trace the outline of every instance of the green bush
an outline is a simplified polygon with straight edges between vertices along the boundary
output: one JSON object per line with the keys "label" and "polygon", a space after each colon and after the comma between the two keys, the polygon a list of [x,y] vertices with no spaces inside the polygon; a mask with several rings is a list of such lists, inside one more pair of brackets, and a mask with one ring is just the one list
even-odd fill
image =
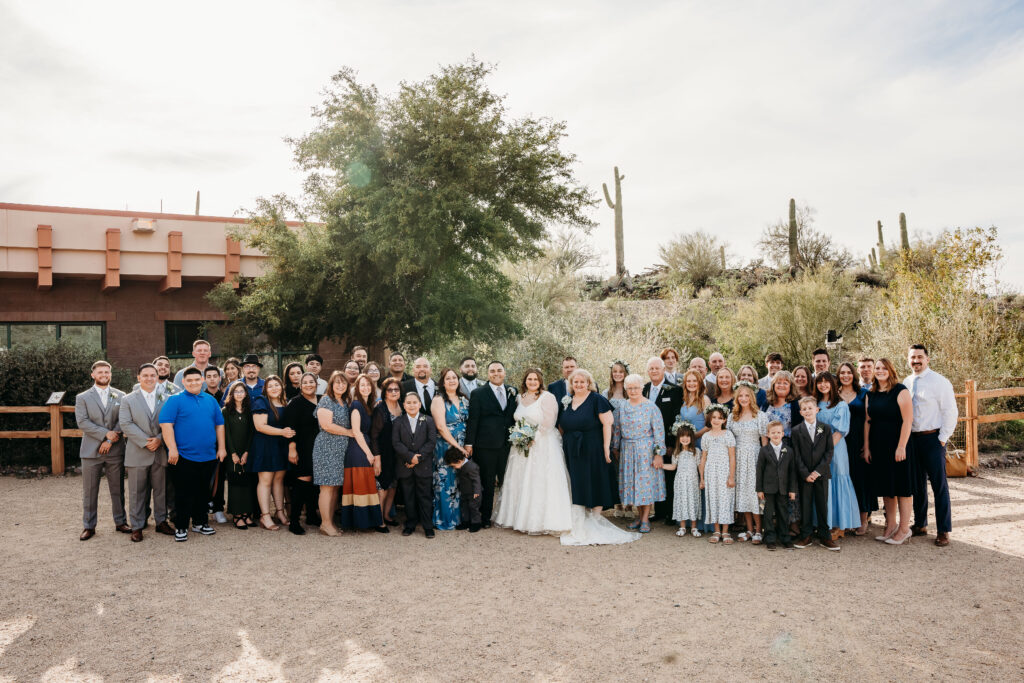
{"label": "green bush", "polygon": [[[99,358],[96,349],[63,340],[47,344],[0,351],[0,406],[43,406],[52,392],[65,391],[64,405],[73,405],[76,394],[91,386],[90,367]],[[49,464],[50,443],[48,439],[0,439],[0,466]],[[13,430],[44,430],[49,428],[49,415],[41,413],[23,414],[0,414],[0,431]],[[115,368],[111,386],[130,392],[134,382],[133,371]],[[79,439],[64,439],[66,463],[72,464],[78,461]],[[74,417],[71,413],[63,415],[65,428],[76,428]]]}

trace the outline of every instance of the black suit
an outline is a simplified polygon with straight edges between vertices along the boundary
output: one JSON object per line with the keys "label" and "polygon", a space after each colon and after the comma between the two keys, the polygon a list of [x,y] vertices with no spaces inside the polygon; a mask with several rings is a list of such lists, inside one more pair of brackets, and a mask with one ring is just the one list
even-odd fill
{"label": "black suit", "polygon": [[[662,384],[656,399],[656,405],[661,414],[664,423],[666,454],[674,453],[676,438],[671,432],[671,427],[681,411],[683,400],[683,393],[680,387],[666,380]],[[667,522],[671,522],[674,496],[674,476],[665,476],[666,494],[665,500],[654,503],[654,516],[663,518]],[[643,386],[643,397],[649,398],[652,385],[650,381]]]}
{"label": "black suit", "polygon": [[[805,538],[810,537],[813,531],[813,514],[817,514],[817,529],[819,537],[823,540],[831,540],[828,522],[828,484],[830,477],[830,465],[833,455],[832,429],[826,424],[817,421],[813,442],[805,421],[801,420],[794,424],[791,431],[791,440],[794,448],[796,465],[799,476],[801,505],[801,535]],[[821,476],[812,483],[805,481],[812,472],[816,472]]]}
{"label": "black suit", "polygon": [[[417,383],[415,379],[410,379],[402,382],[402,402],[404,402],[404,398],[407,393],[412,392],[416,393],[422,403],[421,410],[421,414],[430,415],[430,406],[432,398],[436,396],[439,389],[435,382],[433,393],[425,389],[421,390],[421,386]],[[429,397],[429,401],[425,395],[425,392]]]}
{"label": "black suit", "polygon": [[760,448],[756,466],[756,492],[764,494],[764,526],[766,543],[773,543],[777,540],[787,544],[790,540],[788,517],[788,503],[789,493],[799,492],[794,450],[790,440],[783,438],[779,458],[776,459],[774,448],[770,443]]}
{"label": "black suit", "polygon": [[[405,528],[415,529],[417,518],[425,530],[433,530],[433,468],[434,450],[438,436],[433,420],[430,416],[418,415],[416,431],[412,433],[408,417],[403,414],[392,423],[392,444],[396,457],[396,477],[402,489],[406,508],[406,517]],[[415,467],[407,467],[418,453],[420,457]]]}
{"label": "black suit", "polygon": [[465,445],[473,447],[472,458],[479,467],[483,491],[481,503],[481,516],[484,524],[490,523],[493,507],[495,483],[500,486],[503,482],[509,451],[509,429],[515,424],[516,396],[515,389],[507,385],[503,386],[507,405],[502,409],[491,384],[487,384],[473,391],[470,398]]}

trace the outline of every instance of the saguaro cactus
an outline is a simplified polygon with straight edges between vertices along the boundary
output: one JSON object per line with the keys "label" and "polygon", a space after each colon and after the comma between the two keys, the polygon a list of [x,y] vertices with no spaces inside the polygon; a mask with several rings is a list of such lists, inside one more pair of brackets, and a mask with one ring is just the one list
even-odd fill
{"label": "saguaro cactus", "polygon": [[195,215],[200,215],[200,192],[198,189],[196,195],[195,211]]}
{"label": "saguaro cactus", "polygon": [[624,178],[624,175],[620,175],[617,165],[614,170],[615,201],[613,202],[611,198],[606,183],[602,183],[605,198],[608,205],[615,213],[615,226],[616,268],[616,275],[620,278],[625,275],[623,235],[623,220],[621,186],[621,182]]}
{"label": "saguaro cactus", "polygon": [[899,216],[901,250],[905,251],[909,251],[910,247],[905,215],[902,211]]}
{"label": "saguaro cactus", "polygon": [[885,254],[885,249],[883,233],[882,223],[879,219],[877,223],[878,240],[877,247],[878,250],[877,257],[878,264],[884,260]]}
{"label": "saguaro cactus", "polygon": [[789,252],[790,268],[791,272],[795,272],[799,266],[799,254],[798,250],[796,210],[795,199],[791,198],[789,206]]}
{"label": "saguaro cactus", "polygon": [[722,271],[726,271],[726,264],[725,247],[723,244],[720,248],[720,266]]}
{"label": "saguaro cactus", "polygon": [[875,248],[872,248],[869,254],[869,266],[871,270],[875,270],[878,266],[878,261],[876,256],[876,252]]}

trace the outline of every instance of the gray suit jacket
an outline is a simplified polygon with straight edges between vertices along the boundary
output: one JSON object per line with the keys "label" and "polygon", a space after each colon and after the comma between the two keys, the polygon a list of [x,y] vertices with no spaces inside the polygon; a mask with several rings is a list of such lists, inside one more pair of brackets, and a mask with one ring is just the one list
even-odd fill
{"label": "gray suit jacket", "polygon": [[[100,457],[98,450],[100,446],[106,439],[107,431],[122,432],[119,422],[119,409],[125,395],[123,391],[110,387],[110,400],[109,406],[103,406],[94,387],[90,388],[76,396],[75,414],[78,427],[83,433],[80,449],[80,458],[91,458]],[[124,439],[121,438],[111,446],[108,456],[124,456]]]}
{"label": "gray suit jacket", "polygon": [[[159,415],[163,402],[157,399],[153,413],[150,413],[142,390],[136,390],[124,397],[121,403],[119,423],[124,436],[125,446],[125,467],[153,466],[157,454],[164,454],[166,450],[162,442],[162,434],[159,422]],[[151,451],[145,448],[146,440],[152,437],[161,437],[161,444],[157,451]]]}

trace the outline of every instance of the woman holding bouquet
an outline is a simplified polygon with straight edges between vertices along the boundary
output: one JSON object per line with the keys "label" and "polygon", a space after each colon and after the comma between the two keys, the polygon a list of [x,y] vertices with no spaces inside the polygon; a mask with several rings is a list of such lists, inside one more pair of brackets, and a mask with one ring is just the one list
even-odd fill
{"label": "woman holding bouquet", "polygon": [[650,532],[649,517],[653,503],[665,500],[666,490],[663,467],[665,436],[663,419],[659,410],[642,395],[644,380],[640,375],[632,374],[625,378],[624,384],[628,399],[620,408],[620,413],[614,423],[611,446],[613,451],[619,454],[619,494],[623,505],[637,505],[641,517],[629,525],[629,529],[637,529],[642,533]]}
{"label": "woman holding bouquet", "polygon": [[[513,429],[512,442],[503,485],[498,494],[493,521],[494,526],[504,527],[531,534],[545,534],[560,535],[571,530],[571,504],[566,480],[567,476],[558,433],[555,427],[558,415],[558,404],[553,395],[545,390],[541,372],[537,369],[528,369],[524,375],[515,413],[516,425]],[[528,436],[532,431],[532,442]]]}

